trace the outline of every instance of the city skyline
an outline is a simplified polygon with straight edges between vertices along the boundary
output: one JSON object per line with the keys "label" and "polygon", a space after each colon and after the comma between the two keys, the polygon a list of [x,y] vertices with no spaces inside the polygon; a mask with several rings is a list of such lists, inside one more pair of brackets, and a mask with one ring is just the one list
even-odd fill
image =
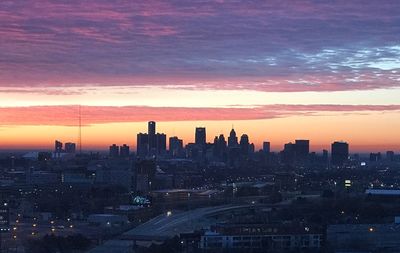
{"label": "city skyline", "polygon": [[[267,149],[270,152],[279,152],[284,150],[287,145],[297,145],[303,142],[307,147],[307,152],[303,151],[303,153],[309,153],[311,152],[322,153],[326,150],[332,150],[332,145],[335,143],[346,143],[348,146],[350,143],[343,139],[332,140],[328,145],[314,145],[311,139],[303,138],[293,138],[284,143],[275,144],[271,143],[270,139],[265,139],[260,143],[254,143],[250,136],[245,132],[241,133],[236,131],[233,125],[228,134],[222,133],[207,135],[207,128],[203,126],[197,126],[194,128],[193,137],[188,140],[182,138],[178,135],[169,135],[162,132],[158,132],[158,122],[152,121],[147,121],[147,131],[141,131],[136,134],[136,141],[133,146],[131,142],[112,142],[111,146],[106,146],[98,148],[90,147],[83,150],[88,151],[101,150],[105,151],[112,147],[124,147],[133,148],[137,155],[143,154],[144,150],[140,151],[138,147],[139,142],[147,146],[145,153],[146,155],[152,149],[157,147],[157,151],[153,151],[158,153],[159,135],[161,138],[161,144],[164,150],[173,151],[171,148],[171,138],[175,146],[176,141],[180,141],[183,148],[193,144],[199,147],[208,144],[213,144],[219,138],[224,137],[227,147],[238,145],[242,136],[247,136],[249,144],[254,145],[255,151],[263,150]],[[58,153],[63,152],[70,153],[72,149],[74,154],[80,140],[78,135],[76,142],[71,141],[71,139],[61,139],[59,138],[55,140],[55,152]],[[358,153],[397,151],[396,149],[376,150],[369,149],[361,150],[352,146],[352,153]],[[54,147],[53,143],[41,149],[51,150]],[[65,150],[62,149],[65,142]]]}
{"label": "city skyline", "polygon": [[152,120],[159,122],[168,136],[176,135],[188,142],[193,142],[192,131],[198,125],[205,125],[212,135],[227,134],[232,124],[241,132],[247,132],[259,149],[266,138],[275,150],[292,139],[305,138],[312,140],[312,147],[327,148],[333,140],[346,140],[358,151],[400,150],[400,118],[399,39],[398,2],[358,1],[317,2],[303,1],[288,4],[282,1],[254,2],[205,1],[201,3],[153,1],[143,3],[96,1],[42,2],[28,1],[24,3],[5,1],[0,4],[0,141],[0,149],[49,148],[54,138],[76,140],[77,105],[81,105],[83,113],[83,142],[86,149],[104,149],[112,142],[135,144],[135,133],[143,130],[142,123]]}

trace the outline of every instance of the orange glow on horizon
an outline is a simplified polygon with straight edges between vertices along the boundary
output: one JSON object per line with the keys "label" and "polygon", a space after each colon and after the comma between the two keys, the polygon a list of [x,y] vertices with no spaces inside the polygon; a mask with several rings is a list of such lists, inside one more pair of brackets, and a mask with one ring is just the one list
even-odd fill
{"label": "orange glow on horizon", "polygon": [[[186,144],[194,140],[195,126],[205,126],[207,130],[207,140],[212,143],[214,136],[223,133],[226,139],[233,124],[239,139],[241,134],[245,133],[249,135],[250,141],[256,145],[256,149],[261,149],[263,141],[267,140],[271,142],[272,150],[277,151],[282,150],[283,144],[299,139],[309,139],[311,144],[311,150],[319,152],[323,149],[330,150],[330,144],[334,141],[339,140],[348,141],[352,152],[384,151],[389,150],[399,151],[400,136],[397,131],[400,127],[400,119],[397,113],[393,112],[360,114],[340,115],[332,113],[325,113],[318,116],[295,116],[282,118],[259,120],[223,121],[190,121],[168,122],[157,122],[157,131],[167,133],[167,139],[172,136],[178,136]],[[55,139],[65,142],[78,142],[78,128],[66,126],[11,126],[9,127],[0,127],[0,149],[52,149]],[[82,142],[84,150],[106,150],[108,146],[114,143],[121,145],[126,143],[131,146],[132,150],[136,150],[136,134],[140,132],[147,132],[147,122],[137,122],[133,123],[116,123],[98,124],[82,127]]]}

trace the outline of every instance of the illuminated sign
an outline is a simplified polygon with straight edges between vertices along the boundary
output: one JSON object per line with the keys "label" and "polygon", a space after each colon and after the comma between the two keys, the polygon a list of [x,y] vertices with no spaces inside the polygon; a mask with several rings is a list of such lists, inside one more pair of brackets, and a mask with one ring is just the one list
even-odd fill
{"label": "illuminated sign", "polygon": [[140,196],[136,196],[134,197],[133,198],[133,204],[139,206],[149,206],[151,205],[151,201],[148,197]]}

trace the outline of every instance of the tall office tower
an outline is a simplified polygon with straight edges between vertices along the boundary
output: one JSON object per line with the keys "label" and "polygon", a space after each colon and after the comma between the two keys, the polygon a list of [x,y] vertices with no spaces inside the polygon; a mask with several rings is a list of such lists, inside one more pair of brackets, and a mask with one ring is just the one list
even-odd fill
{"label": "tall office tower", "polygon": [[156,122],[152,121],[149,121],[148,124],[148,134],[151,135],[155,135],[156,133]]}
{"label": "tall office tower", "polygon": [[65,152],[68,153],[72,154],[76,152],[76,144],[74,143],[67,142],[69,143],[65,143]]}
{"label": "tall office tower", "polygon": [[157,154],[165,154],[166,152],[166,135],[163,133],[157,133],[156,136],[156,150]]}
{"label": "tall office tower", "polygon": [[349,147],[348,143],[344,142],[333,142],[331,146],[331,164],[335,166],[342,166],[348,160],[349,154]]}
{"label": "tall office tower", "polygon": [[230,148],[237,147],[238,145],[238,140],[235,130],[232,128],[230,132],[230,134],[228,138],[228,147]]}
{"label": "tall office tower", "polygon": [[119,148],[120,150],[120,156],[125,158],[128,157],[129,157],[130,153],[130,147],[128,145],[124,144]]}
{"label": "tall office tower", "polygon": [[55,153],[59,153],[63,152],[63,143],[57,140],[55,142],[55,147],[54,151]]}
{"label": "tall office tower", "polygon": [[240,147],[242,155],[248,155],[249,153],[249,139],[247,134],[243,134],[240,139]]}
{"label": "tall office tower", "polygon": [[182,153],[183,147],[183,141],[177,137],[175,136],[169,138],[169,152],[172,157],[176,157],[180,155]]}
{"label": "tall office tower", "polygon": [[157,148],[157,144],[156,127],[156,122],[152,121],[149,121],[148,124],[148,154],[151,155],[155,155],[158,153]]}
{"label": "tall office tower", "polygon": [[282,154],[283,152],[283,156],[282,158],[284,163],[289,164],[293,163],[295,159],[295,144],[291,142],[290,143],[284,144],[284,148]]}
{"label": "tall office tower", "polygon": [[270,153],[270,142],[265,141],[264,143],[263,141],[263,153],[268,154]]}
{"label": "tall office tower", "polygon": [[225,160],[227,155],[226,150],[227,144],[225,138],[223,134],[220,134],[219,137],[215,136],[213,150],[214,156],[220,160],[220,161],[224,161]]}
{"label": "tall office tower", "polygon": [[195,132],[195,144],[199,146],[205,146],[206,142],[206,128],[204,127],[196,127]]}
{"label": "tall office tower", "polygon": [[119,147],[115,144],[114,144],[110,146],[109,149],[109,156],[113,158],[115,158],[119,156]]}
{"label": "tall office tower", "polygon": [[149,143],[148,134],[144,133],[140,133],[138,134],[137,135],[137,156],[141,158],[147,157],[149,148]]}
{"label": "tall office tower", "polygon": [[309,140],[295,140],[295,152],[296,160],[299,161],[306,161],[307,158],[309,154]]}

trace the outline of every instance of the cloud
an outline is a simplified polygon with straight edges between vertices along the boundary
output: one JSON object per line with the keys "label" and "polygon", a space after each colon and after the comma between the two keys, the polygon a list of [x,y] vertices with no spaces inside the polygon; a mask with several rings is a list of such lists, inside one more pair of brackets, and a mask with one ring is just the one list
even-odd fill
{"label": "cloud", "polygon": [[309,0],[295,1],[189,1],[112,1],[98,0],[78,1],[38,1],[30,0],[25,2],[9,1],[0,1],[0,87],[56,87],[93,85],[102,86],[124,85],[128,86],[177,85],[183,88],[208,89],[246,89],[264,91],[321,91],[358,90],[400,87],[399,38],[400,30],[398,14],[400,3],[394,0],[383,1],[313,1]]}
{"label": "cloud", "polygon": [[[83,124],[87,125],[96,124],[128,122],[141,122],[150,120],[163,121],[199,121],[208,120],[212,121],[221,120],[244,120],[269,119],[296,116],[314,116],[322,113],[331,112],[343,114],[348,113],[363,113],[393,111],[400,111],[400,105],[284,105],[277,104],[273,105],[263,105],[245,108],[241,107],[219,108],[203,107],[205,108],[165,107],[129,106],[118,107],[108,106],[81,106]],[[0,107],[0,121],[2,125],[54,125],[77,126],[79,117],[79,106],[31,106],[29,107]]]}

